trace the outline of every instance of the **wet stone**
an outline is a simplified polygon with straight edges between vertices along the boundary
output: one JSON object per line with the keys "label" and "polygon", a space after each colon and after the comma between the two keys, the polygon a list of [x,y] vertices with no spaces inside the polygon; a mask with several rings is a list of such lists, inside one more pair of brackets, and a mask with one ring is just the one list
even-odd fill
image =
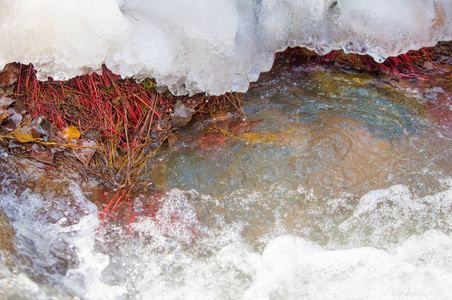
{"label": "wet stone", "polygon": [[16,250],[14,244],[14,238],[15,234],[13,229],[9,223],[9,219],[4,213],[2,208],[0,206],[0,252],[6,255],[7,256],[16,254]]}
{"label": "wet stone", "polygon": [[175,127],[182,127],[186,125],[191,119],[192,118],[193,110],[190,109],[185,106],[181,101],[177,101],[174,111],[175,112],[171,114],[171,118],[172,122]]}

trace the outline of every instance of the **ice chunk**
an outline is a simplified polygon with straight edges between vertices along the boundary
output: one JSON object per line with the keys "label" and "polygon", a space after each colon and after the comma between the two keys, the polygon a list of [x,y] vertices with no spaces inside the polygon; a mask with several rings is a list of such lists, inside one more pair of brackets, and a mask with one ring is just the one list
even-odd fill
{"label": "ice chunk", "polygon": [[222,94],[229,91],[247,91],[250,82],[256,80],[261,72],[268,71],[271,67],[275,53],[289,46],[304,46],[323,54],[335,49],[371,55],[377,61],[415,49],[435,45],[439,40],[452,40],[452,0],[396,0],[363,1],[357,0],[202,0],[181,1],[101,0],[96,1],[76,0],[3,0],[0,15],[0,40],[0,69],[9,62],[33,63],[38,70],[39,79],[44,80],[49,76],[56,80],[63,80],[82,74],[99,70],[102,64],[125,77],[134,77],[138,79],[153,77],[159,86],[167,86],[175,94],[203,92],[210,94]]}

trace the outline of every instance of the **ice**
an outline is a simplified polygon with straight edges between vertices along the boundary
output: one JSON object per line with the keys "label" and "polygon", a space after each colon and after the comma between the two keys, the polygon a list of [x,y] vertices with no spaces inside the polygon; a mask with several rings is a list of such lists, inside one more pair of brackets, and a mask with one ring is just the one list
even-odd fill
{"label": "ice", "polygon": [[257,80],[259,74],[270,69],[276,52],[291,46],[304,46],[323,54],[335,49],[343,49],[347,52],[368,53],[377,61],[415,49],[435,45],[438,41],[452,39],[452,0],[396,0],[363,1],[357,0],[204,0],[181,1],[101,0],[96,1],[50,0],[3,0],[0,15],[0,40],[0,69],[8,62],[33,63],[38,70],[39,79],[44,80],[50,77],[56,80],[65,80],[75,76],[100,70],[102,64],[125,77],[133,77],[139,80],[148,77],[154,78],[159,86],[167,86],[175,94],[203,92],[216,95],[231,91],[247,91],[250,82]]}

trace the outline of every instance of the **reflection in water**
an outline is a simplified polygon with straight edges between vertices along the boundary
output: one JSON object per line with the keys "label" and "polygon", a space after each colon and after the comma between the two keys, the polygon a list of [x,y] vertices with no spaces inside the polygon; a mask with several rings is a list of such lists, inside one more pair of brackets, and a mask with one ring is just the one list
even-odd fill
{"label": "reflection in water", "polygon": [[[40,299],[58,298],[111,299],[275,299],[420,298],[450,298],[452,281],[451,248],[452,212],[452,162],[451,141],[423,108],[412,100],[391,90],[369,75],[347,74],[325,70],[306,71],[283,64],[267,75],[244,96],[244,107],[248,120],[221,111],[211,118],[196,118],[169,139],[169,146],[149,162],[150,172],[143,174],[142,185],[166,191],[156,202],[159,192],[152,194],[143,189],[131,203],[131,212],[136,213],[135,222],[129,226],[117,220],[108,222],[102,227],[94,205],[96,183],[90,184],[70,173],[58,178],[48,178],[38,163],[29,165],[23,173],[12,170],[11,163],[3,165],[0,204],[16,232],[13,248],[7,229],[0,237],[9,240],[0,251],[0,257],[12,257],[17,267],[12,273],[4,259],[0,268],[0,284],[12,292],[1,294],[31,299],[33,292]],[[159,209],[146,216],[145,205],[160,202]],[[16,290],[20,275],[27,278]]]}
{"label": "reflection in water", "polygon": [[[344,192],[359,196],[371,189],[382,188],[393,180],[393,173],[398,169],[397,162],[404,158],[396,155],[394,145],[404,134],[419,134],[431,125],[431,120],[424,109],[412,100],[379,86],[377,81],[368,76],[323,72],[318,71],[305,76],[299,83],[288,90],[278,91],[273,94],[266,90],[264,98],[257,98],[253,89],[245,99],[244,109],[248,112],[250,120],[264,120],[251,130],[256,135],[269,134],[276,138],[256,142],[243,135],[220,144],[219,141],[229,136],[219,133],[210,133],[200,132],[198,142],[192,140],[188,151],[175,151],[171,148],[158,159],[165,161],[162,169],[155,170],[153,181],[167,188],[180,187],[214,195],[233,192],[238,189],[269,185],[282,180],[292,181],[301,184],[321,197],[339,195]],[[208,137],[217,142],[218,147],[206,149],[200,141]],[[273,82],[263,82],[256,90],[264,87],[271,90]],[[202,129],[202,125],[194,125],[195,128]],[[416,161],[412,166],[416,171]],[[197,134],[190,129],[190,134]]]}
{"label": "reflection in water", "polygon": [[[426,229],[437,228],[449,233],[449,222],[440,221],[434,227],[429,221],[422,226],[412,225],[420,219],[426,221],[432,211],[417,211],[417,220],[413,221],[414,214],[405,214],[404,210],[416,211],[411,205],[419,203],[426,207],[435,199],[441,202],[439,194],[447,188],[444,179],[451,176],[450,139],[439,138],[431,118],[422,106],[410,99],[386,88],[374,78],[364,75],[317,71],[299,77],[298,81],[287,86],[271,77],[255,87],[245,98],[244,109],[251,120],[263,120],[247,134],[237,134],[234,139],[220,132],[205,131],[213,122],[199,121],[186,131],[190,133],[188,147],[174,147],[160,154],[155,160],[163,162],[151,174],[152,181],[164,188],[181,188],[202,193],[195,202],[201,222],[208,225],[212,214],[219,215],[226,224],[242,224],[242,238],[259,249],[271,239],[283,233],[292,233],[329,247],[366,245],[383,247],[391,242],[403,241],[410,234],[422,234]],[[350,227],[357,211],[367,209],[370,215],[380,205],[388,208],[370,219],[363,214],[359,215],[356,227]],[[370,191],[386,189],[382,197],[374,199]],[[368,198],[379,203],[369,208],[362,208]],[[248,137],[264,135],[275,138],[256,140]],[[179,145],[184,144],[184,130],[177,137]],[[408,207],[400,208],[400,199],[408,199]],[[208,147],[202,142],[208,139],[217,143]],[[438,215],[444,205],[440,204],[433,213]],[[399,217],[399,225],[394,228],[391,224]],[[294,75],[283,74],[293,80]],[[445,192],[445,198],[450,197],[450,192]],[[388,229],[390,234],[382,234]],[[432,199],[427,197],[436,194]]]}
{"label": "reflection in water", "polygon": [[331,117],[324,122],[321,126],[314,131],[312,138],[309,142],[307,152],[309,153],[306,168],[310,169],[311,173],[307,181],[307,186],[313,187],[316,190],[321,190],[325,196],[329,193],[333,193],[339,191],[346,191],[350,193],[359,194],[382,185],[387,176],[386,170],[393,164],[392,147],[389,141],[385,139],[373,137],[366,128],[365,124],[360,121],[354,121],[350,119],[342,117]]}

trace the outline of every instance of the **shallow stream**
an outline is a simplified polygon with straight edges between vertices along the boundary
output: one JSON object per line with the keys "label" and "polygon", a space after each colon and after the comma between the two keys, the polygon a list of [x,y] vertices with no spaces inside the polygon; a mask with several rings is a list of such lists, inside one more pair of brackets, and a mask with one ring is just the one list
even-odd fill
{"label": "shallow stream", "polygon": [[299,65],[280,60],[271,72],[262,76],[242,98],[245,117],[227,113],[195,118],[188,126],[181,129],[170,139],[169,145],[150,160],[141,182],[162,192],[160,209],[153,215],[143,213],[152,196],[143,190],[133,201],[134,222],[130,225],[118,220],[103,224],[95,204],[97,182],[84,180],[71,171],[52,178],[43,169],[42,164],[22,159],[12,163],[4,159],[0,205],[3,210],[0,220],[0,298],[5,299],[387,299],[450,299],[452,295],[452,145],[450,124],[438,121],[420,104],[397,92],[376,76],[335,70],[317,66]]}

